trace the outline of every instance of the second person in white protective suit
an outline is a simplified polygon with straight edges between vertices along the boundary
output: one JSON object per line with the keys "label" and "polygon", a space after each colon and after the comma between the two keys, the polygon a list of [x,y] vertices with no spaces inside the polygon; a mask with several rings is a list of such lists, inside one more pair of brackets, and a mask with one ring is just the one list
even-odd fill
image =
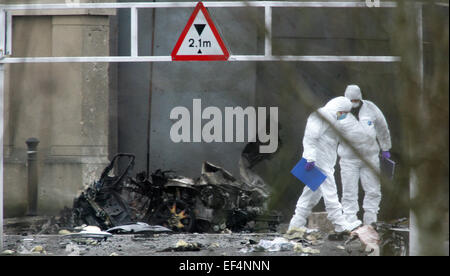
{"label": "second person in white protective suit", "polygon": [[319,109],[308,117],[303,140],[303,156],[307,161],[306,170],[316,167],[326,174],[326,178],[316,191],[312,191],[309,187],[305,186],[296,206],[295,213],[290,222],[288,231],[296,228],[305,227],[307,218],[311,213],[313,208],[320,200],[323,196],[327,213],[327,217],[333,224],[336,232],[351,231],[360,225],[361,221],[354,221],[350,223],[344,218],[342,207],[338,199],[337,190],[334,175],[334,169],[337,157],[338,134],[332,126],[338,127],[337,121],[344,119],[351,108],[351,102],[346,98],[341,96],[331,100],[323,107]]}
{"label": "second person in white protective suit", "polygon": [[[354,152],[350,146],[346,143],[340,143],[338,147],[338,153],[340,160],[341,177],[343,190],[342,199],[343,210],[346,218],[349,222],[358,220],[357,215],[359,210],[358,197],[358,185],[360,178],[364,194],[363,207],[364,211],[363,220],[364,224],[370,224],[377,221],[377,216],[381,199],[381,188],[379,176],[380,148],[382,152],[382,158],[390,158],[391,139],[387,123],[383,114],[380,110],[373,102],[362,99],[361,90],[357,85],[348,85],[345,92],[345,97],[352,101],[353,108],[351,112],[356,118],[359,124],[346,130],[349,141],[360,154],[368,163],[367,164],[359,157]],[[352,123],[349,119],[348,123]]]}

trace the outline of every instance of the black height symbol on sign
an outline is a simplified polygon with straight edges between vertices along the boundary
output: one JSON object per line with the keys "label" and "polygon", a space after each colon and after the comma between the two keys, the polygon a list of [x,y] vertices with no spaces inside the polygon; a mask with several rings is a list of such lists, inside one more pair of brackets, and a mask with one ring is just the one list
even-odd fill
{"label": "black height symbol on sign", "polygon": [[203,31],[206,25],[207,24],[194,24],[195,27],[199,35],[200,37],[201,35],[201,34]]}

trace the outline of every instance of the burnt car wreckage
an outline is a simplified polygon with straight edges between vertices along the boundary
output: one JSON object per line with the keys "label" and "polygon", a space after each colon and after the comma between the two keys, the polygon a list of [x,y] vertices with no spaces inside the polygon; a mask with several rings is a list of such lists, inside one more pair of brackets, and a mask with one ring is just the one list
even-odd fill
{"label": "burnt car wreckage", "polygon": [[[250,171],[255,159],[259,162],[262,158],[251,159],[243,153],[240,163],[244,181],[238,180],[225,170],[208,162],[203,163],[201,176],[195,179],[178,176],[172,171],[157,170],[149,176],[146,172],[139,172],[135,177],[131,177],[135,159],[134,154],[118,153],[111,161],[101,174],[100,178],[84,190],[74,201],[69,220],[73,225],[87,224],[100,227],[103,231],[113,227],[141,222],[163,226],[175,232],[196,232],[249,231],[263,230],[274,231],[281,220],[279,212],[267,210],[267,202],[269,195],[268,188],[262,180]],[[110,176],[119,161],[127,161],[125,169],[116,175]]]}

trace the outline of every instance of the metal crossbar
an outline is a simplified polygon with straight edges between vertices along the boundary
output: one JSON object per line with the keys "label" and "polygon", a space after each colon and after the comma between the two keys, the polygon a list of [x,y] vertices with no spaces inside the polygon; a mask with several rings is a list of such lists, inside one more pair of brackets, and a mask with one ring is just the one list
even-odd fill
{"label": "metal crossbar", "polygon": [[[126,3],[89,3],[67,4],[28,4],[0,5],[0,30],[7,35],[0,39],[0,63],[41,63],[64,62],[168,62],[172,61],[171,56],[138,56],[138,9],[151,8],[188,8],[195,7],[198,2],[154,2],[144,3],[128,2]],[[72,10],[75,9],[130,9],[130,23],[131,27],[130,38],[131,51],[129,56],[101,56],[79,57],[11,57],[12,53],[12,26],[13,22],[12,14],[14,11],[33,10]],[[266,30],[265,34],[264,55],[231,55],[228,61],[283,61],[306,62],[397,62],[401,59],[396,56],[353,56],[331,55],[272,55],[272,8],[368,8],[367,4],[363,1],[334,2],[332,1],[310,2],[282,1],[210,1],[204,3],[204,7],[219,8],[240,8],[247,7],[264,8],[265,26]],[[380,8],[393,8],[397,7],[396,2],[380,1]],[[1,20],[2,17],[9,20]]]}
{"label": "metal crossbar", "polygon": [[[164,8],[195,7],[198,2],[195,1],[191,2],[131,2],[109,3],[82,3],[48,4],[20,4],[0,5],[0,8],[11,10],[27,10],[66,9],[93,9],[97,8],[106,9],[129,8]],[[205,7],[309,7],[332,8],[368,7],[364,0],[358,1],[211,1],[203,2]],[[386,1],[380,0],[380,7],[388,7],[392,8],[397,6],[396,1]]]}

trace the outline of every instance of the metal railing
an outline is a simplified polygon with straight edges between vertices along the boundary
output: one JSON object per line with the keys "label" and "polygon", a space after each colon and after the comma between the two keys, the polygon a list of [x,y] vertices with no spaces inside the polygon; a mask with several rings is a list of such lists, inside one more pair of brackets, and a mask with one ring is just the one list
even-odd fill
{"label": "metal railing", "polygon": [[[90,3],[68,4],[28,4],[0,5],[0,33],[5,33],[6,35],[0,38],[0,63],[38,63],[61,62],[168,62],[172,61],[171,56],[138,56],[138,9],[157,8],[194,8],[198,2],[156,2],[144,3],[128,2],[126,3]],[[12,30],[13,18],[12,14],[14,11],[47,10],[72,10],[74,9],[130,9],[130,22],[131,26],[130,37],[130,41],[131,51],[129,56],[105,56],[59,57],[11,57],[12,51]],[[205,7],[216,8],[242,8],[247,7],[260,8],[264,8],[265,32],[264,55],[231,55],[228,61],[290,61],[313,62],[397,62],[401,59],[396,56],[354,56],[332,55],[272,55],[272,8],[369,8],[364,1],[332,2],[334,1],[310,2],[282,1],[209,1],[203,3]],[[397,7],[396,2],[380,1],[380,8],[393,8]],[[183,26],[179,26],[181,31]]]}

